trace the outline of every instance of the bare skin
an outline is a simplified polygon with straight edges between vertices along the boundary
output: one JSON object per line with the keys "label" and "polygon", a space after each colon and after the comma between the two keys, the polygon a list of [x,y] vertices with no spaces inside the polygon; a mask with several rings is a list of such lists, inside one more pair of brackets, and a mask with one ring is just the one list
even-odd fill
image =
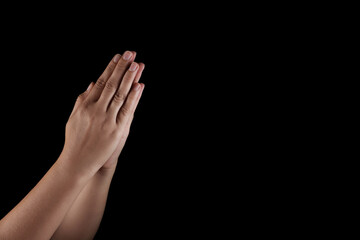
{"label": "bare skin", "polygon": [[118,158],[126,141],[137,105],[140,99],[144,88],[144,84],[138,83],[145,65],[133,62],[137,53],[127,51],[122,55],[116,54],[104,72],[99,78],[95,84],[91,83],[86,91],[79,96],[66,126],[65,144],[63,150],[58,159],[36,186],[31,190],[23,200],[0,221],[0,239],[93,239],[100,224],[104,211],[110,184],[117,164]]}

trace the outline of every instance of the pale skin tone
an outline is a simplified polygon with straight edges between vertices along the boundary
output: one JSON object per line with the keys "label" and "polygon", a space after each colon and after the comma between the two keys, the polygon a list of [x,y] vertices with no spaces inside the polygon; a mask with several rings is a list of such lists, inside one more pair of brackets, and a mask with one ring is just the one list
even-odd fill
{"label": "pale skin tone", "polygon": [[134,113],[142,94],[145,85],[139,82],[145,64],[134,62],[136,53],[127,50],[123,55],[116,54],[95,84],[91,83],[86,91],[79,96],[66,126],[64,148],[58,159],[36,186],[29,192],[23,200],[0,221],[0,239],[19,240],[27,239],[32,240],[53,239],[58,240],[62,239],[71,240],[93,239],[101,222],[111,181],[114,174],[118,159],[128,136]]}

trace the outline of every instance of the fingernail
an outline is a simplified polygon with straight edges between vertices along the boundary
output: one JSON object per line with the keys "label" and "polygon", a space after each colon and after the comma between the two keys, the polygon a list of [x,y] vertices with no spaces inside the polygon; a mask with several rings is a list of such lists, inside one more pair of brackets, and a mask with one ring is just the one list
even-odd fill
{"label": "fingernail", "polygon": [[126,60],[130,60],[130,59],[132,55],[132,53],[130,51],[126,51],[123,56],[123,59]]}
{"label": "fingernail", "polygon": [[134,62],[133,62],[130,67],[129,70],[130,71],[134,71],[138,68],[138,64]]}
{"label": "fingernail", "polygon": [[135,89],[137,92],[140,88],[140,84],[138,82],[135,86]]}
{"label": "fingernail", "polygon": [[141,62],[140,61],[139,66],[142,65],[142,70],[144,70],[145,66],[145,64]]}
{"label": "fingernail", "polygon": [[120,58],[120,54],[116,54],[113,59],[113,60],[116,64],[118,62]]}

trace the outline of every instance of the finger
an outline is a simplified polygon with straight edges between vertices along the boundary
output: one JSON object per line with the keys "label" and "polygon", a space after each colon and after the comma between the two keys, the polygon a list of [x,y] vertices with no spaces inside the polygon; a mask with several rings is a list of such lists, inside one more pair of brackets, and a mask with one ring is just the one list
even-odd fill
{"label": "finger", "polygon": [[[134,118],[134,112],[127,121],[126,126],[125,128],[128,133],[130,130],[131,124]],[[134,109],[136,110],[141,96],[141,94],[139,94],[136,100]],[[142,89],[140,90],[143,90],[145,85],[141,83],[140,82]]]}
{"label": "finger", "polygon": [[91,91],[92,87],[93,89],[94,84],[95,83],[91,82],[87,89],[86,90],[86,91],[79,95],[75,103],[74,107],[70,116],[74,113],[81,103],[84,101]]}
{"label": "finger", "polygon": [[[129,134],[130,130],[131,124],[134,118],[134,114],[135,113],[131,114],[124,127],[124,133],[121,138],[118,145],[117,149],[114,154],[120,155],[120,151],[123,147]],[[138,104],[140,97],[140,93],[138,96],[137,102],[135,108],[136,110],[136,107]]]}
{"label": "finger", "polygon": [[94,92],[93,90],[89,96],[89,100],[93,101],[97,101],[98,100],[107,81],[111,75],[115,68],[117,64],[121,57],[121,55],[120,54],[116,54],[110,62],[102,74],[98,79],[95,85]]}
{"label": "finger", "polygon": [[121,55],[120,54],[116,54],[110,62],[102,74],[99,78],[102,78],[107,80],[110,77],[116,66],[116,65],[120,59],[121,57]]}
{"label": "finger", "polygon": [[143,84],[135,83],[132,88],[124,104],[119,110],[116,118],[117,122],[120,126],[122,125],[126,125],[131,118],[135,111],[137,105],[140,99],[145,85]]}
{"label": "finger", "polygon": [[135,60],[137,54],[138,53],[134,51],[130,51],[132,52],[132,60]]}
{"label": "finger", "polygon": [[[143,63],[138,63],[138,69],[135,77],[133,83],[138,83],[142,75],[142,73],[145,67],[145,64]],[[130,90],[130,85],[131,84],[127,85],[127,91]],[[120,85],[120,88],[123,87],[123,81]],[[120,96],[120,100],[124,98],[125,97]],[[129,81],[128,83],[130,83]],[[116,111],[118,111],[117,109]],[[119,93],[120,95],[120,92]]]}
{"label": "finger", "polygon": [[121,81],[120,85],[109,104],[108,108],[109,114],[114,113],[116,114],[125,101],[134,82],[135,77],[136,77],[139,66],[136,62],[133,62],[128,70],[124,76],[122,81]]}
{"label": "finger", "polygon": [[143,63],[139,63],[139,68],[137,72],[137,74],[134,81],[136,83],[138,83],[141,77],[143,71],[145,67],[145,64]]}
{"label": "finger", "polygon": [[[125,131],[120,140],[117,149],[115,154],[119,155],[120,154],[120,150],[122,149],[124,145],[128,135],[129,135],[131,124],[134,118],[134,113],[132,113],[128,119],[124,127]],[[136,109],[140,99],[141,95],[142,94],[138,94],[135,106],[135,110]],[[144,87],[142,83],[142,85],[142,90]]]}
{"label": "finger", "polygon": [[133,62],[134,58],[133,59],[134,55],[131,51],[126,51],[121,58],[115,68],[112,74],[106,83],[102,93],[99,99],[99,100],[103,105],[105,109],[107,109],[110,102],[114,96],[121,82],[131,63]]}

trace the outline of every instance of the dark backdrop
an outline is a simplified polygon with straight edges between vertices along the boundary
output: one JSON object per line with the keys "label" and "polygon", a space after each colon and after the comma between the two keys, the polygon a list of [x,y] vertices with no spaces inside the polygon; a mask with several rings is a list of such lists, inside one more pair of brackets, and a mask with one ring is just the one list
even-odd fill
{"label": "dark backdrop", "polygon": [[[314,117],[301,113],[306,110],[302,103],[312,98],[308,91],[313,88],[317,76],[306,72],[317,67],[320,57],[314,57],[311,47],[323,45],[318,42],[313,46],[314,36],[302,33],[303,17],[295,14],[297,7],[283,12],[283,5],[271,9],[271,4],[256,3],[252,6],[230,4],[225,1],[193,4],[184,2],[162,3],[119,2],[120,6],[111,5],[101,6],[88,4],[80,6],[31,6],[34,11],[22,4],[13,14],[3,14],[1,30],[1,132],[2,140],[0,213],[2,217],[15,206],[43,176],[60,154],[64,141],[65,124],[78,94],[84,91],[90,82],[96,80],[114,54],[129,50],[138,51],[137,60],[147,64],[141,81],[147,85],[136,114],[128,141],[122,153],[111,188],[107,208],[96,239],[117,239],[128,235],[165,236],[169,238],[180,235],[189,236],[220,233],[221,237],[232,230],[266,233],[272,229],[272,222],[281,233],[285,227],[274,220],[279,215],[278,210],[297,197],[288,194],[293,188],[291,180],[300,164],[292,160],[302,159],[310,137],[308,126]],[[287,215],[280,215],[288,224],[292,223]],[[288,216],[294,213],[286,208]]]}
{"label": "dark backdrop", "polygon": [[[90,82],[96,80],[114,54],[129,50],[138,51],[137,60],[147,64],[142,79],[146,87],[135,116],[130,135],[121,156],[111,187],[105,214],[96,239],[119,239],[127,236],[166,237],[171,239],[175,236],[207,236],[223,238],[233,230],[254,233],[266,233],[284,227],[272,218],[278,216],[277,209],[286,205],[294,197],[288,194],[291,184],[283,174],[294,175],[296,167],[291,168],[291,159],[301,157],[302,149],[294,151],[297,145],[293,138],[306,130],[306,125],[294,123],[302,117],[296,110],[303,98],[295,94],[303,87],[307,87],[303,70],[309,66],[300,56],[306,54],[306,45],[296,43],[298,32],[292,33],[293,25],[286,26],[287,20],[263,14],[274,14],[264,6],[254,6],[253,11],[245,6],[239,7],[222,3],[197,5],[173,2],[167,5],[150,3],[146,6],[136,2],[127,2],[133,6],[108,6],[91,11],[85,6],[78,8],[68,6],[63,10],[59,6],[41,12],[27,11],[5,15],[1,34],[1,135],[2,139],[0,175],[1,190],[0,205],[1,217],[11,210],[36,184],[56,160],[63,148],[65,125],[78,94],[84,91]],[[278,198],[285,193],[287,198]],[[293,56],[299,59],[293,62]]]}
{"label": "dark backdrop", "polygon": [[[121,155],[115,176],[114,176],[103,220],[96,239],[116,239],[127,234],[134,236],[139,234],[154,235],[166,235],[168,231],[178,235],[196,229],[215,212],[209,210],[208,199],[202,197],[204,192],[213,187],[210,179],[205,178],[212,162],[205,152],[216,153],[206,142],[217,141],[212,132],[217,130],[210,123],[212,116],[208,118],[200,117],[209,107],[216,107],[218,100],[216,94],[205,90],[216,81],[214,65],[222,55],[221,50],[211,45],[210,41],[214,36],[204,37],[207,31],[206,26],[198,27],[202,24],[189,27],[180,21],[173,21],[169,26],[162,21],[141,21],[125,25],[121,23],[110,25],[105,23],[99,24],[94,19],[90,22],[83,20],[67,23],[55,21],[48,25],[45,19],[33,20],[17,26],[6,28],[2,45],[1,110],[2,132],[1,185],[0,212],[2,217],[16,205],[36,184],[56,160],[63,148],[65,125],[77,96],[84,91],[91,81],[96,81],[114,54],[130,50],[137,51],[137,61],[146,63],[146,67],[141,81],[146,84],[144,94],[138,107],[129,138]],[[210,102],[205,94],[214,96]],[[211,69],[210,74],[205,74],[206,69]],[[218,173],[210,172],[215,178]]]}

